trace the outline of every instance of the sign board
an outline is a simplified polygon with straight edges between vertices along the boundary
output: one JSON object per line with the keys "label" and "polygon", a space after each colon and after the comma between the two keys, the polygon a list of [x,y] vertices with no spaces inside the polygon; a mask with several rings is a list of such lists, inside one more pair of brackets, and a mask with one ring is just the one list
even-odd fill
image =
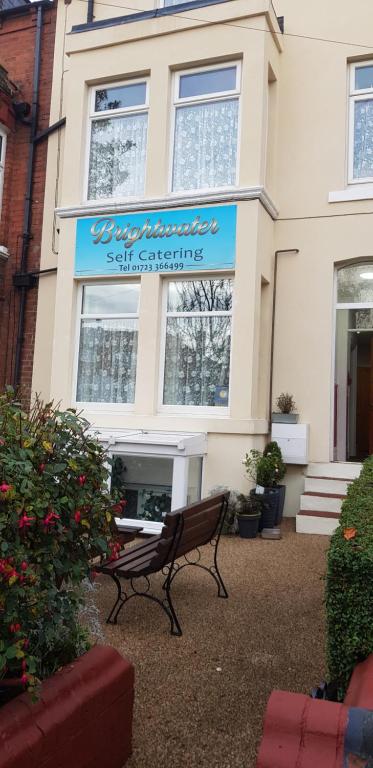
{"label": "sign board", "polygon": [[203,208],[159,211],[155,212],[107,216],[79,219],[77,223],[75,265],[75,275],[80,277],[100,275],[118,275],[127,273],[180,272],[202,270],[222,270],[234,268],[236,244],[236,205]]}

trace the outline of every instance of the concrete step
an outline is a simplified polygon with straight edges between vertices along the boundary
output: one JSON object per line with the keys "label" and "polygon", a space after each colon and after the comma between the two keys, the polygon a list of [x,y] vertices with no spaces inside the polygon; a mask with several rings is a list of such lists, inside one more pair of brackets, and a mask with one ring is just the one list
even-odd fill
{"label": "concrete step", "polygon": [[343,500],[344,500],[344,496],[339,495],[325,494],[305,493],[301,495],[300,502],[300,507],[301,511],[306,511],[313,510],[327,513],[330,512],[336,514],[340,513]]}
{"label": "concrete step", "polygon": [[352,480],[359,476],[362,465],[361,463],[347,462],[331,462],[327,463],[317,462],[308,464],[307,469],[307,477],[330,478],[346,480]]}
{"label": "concrete step", "polygon": [[308,511],[302,511],[296,515],[296,532],[298,533],[322,535],[332,535],[338,526],[339,522],[339,514],[331,513],[319,512],[315,510],[310,510]]}
{"label": "concrete step", "polygon": [[305,476],[305,485],[304,490],[307,492],[328,493],[346,495],[348,488],[352,481],[353,480],[346,480],[323,477]]}

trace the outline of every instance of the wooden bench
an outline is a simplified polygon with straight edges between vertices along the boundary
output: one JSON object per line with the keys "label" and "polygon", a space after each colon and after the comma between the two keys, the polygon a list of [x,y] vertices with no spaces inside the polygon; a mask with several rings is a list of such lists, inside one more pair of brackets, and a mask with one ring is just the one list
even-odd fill
{"label": "wooden bench", "polygon": [[[111,576],[117,587],[117,598],[107,619],[107,623],[116,624],[121,610],[126,602],[133,597],[138,596],[145,597],[159,604],[168,616],[171,626],[171,635],[182,636],[182,630],[171,597],[171,585],[176,575],[186,566],[193,565],[203,569],[210,573],[217,584],[219,597],[227,598],[228,594],[218,568],[217,559],[218,546],[228,503],[228,494],[219,494],[195,503],[187,507],[166,514],[162,531],[159,535],[154,536],[120,554],[117,559],[103,563],[95,569]],[[150,576],[161,571],[165,577],[162,587],[164,595],[161,599],[150,592]],[[213,546],[213,563],[209,566],[203,565],[200,561],[201,554],[198,548],[208,544]],[[137,584],[136,579],[145,579],[146,588],[142,590]],[[131,591],[122,590],[121,579],[126,580]],[[196,550],[196,558],[192,560],[187,555]],[[178,562],[180,558],[185,558],[183,563]]]}

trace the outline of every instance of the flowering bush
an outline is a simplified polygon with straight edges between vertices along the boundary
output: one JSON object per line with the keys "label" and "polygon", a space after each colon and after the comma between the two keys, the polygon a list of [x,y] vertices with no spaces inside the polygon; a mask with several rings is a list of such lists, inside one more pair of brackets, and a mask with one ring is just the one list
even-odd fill
{"label": "flowering bush", "polygon": [[44,405],[37,400],[29,415],[24,413],[10,390],[0,397],[0,678],[16,677],[24,687],[31,689],[42,679],[89,648],[87,632],[79,626],[80,584],[89,573],[93,557],[117,552],[112,538],[112,515],[120,513],[120,503],[115,505],[107,489],[108,469],[104,450],[88,432],[88,423],[73,410],[60,411],[51,404]]}

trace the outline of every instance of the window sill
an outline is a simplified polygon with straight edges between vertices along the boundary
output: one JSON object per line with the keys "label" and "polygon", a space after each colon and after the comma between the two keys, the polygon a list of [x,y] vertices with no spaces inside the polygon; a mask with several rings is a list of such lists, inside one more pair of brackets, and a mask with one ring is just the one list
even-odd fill
{"label": "window sill", "polygon": [[359,200],[373,199],[373,183],[366,184],[352,185],[343,190],[330,192],[329,194],[328,201],[330,203],[343,202],[347,202]]}
{"label": "window sill", "polygon": [[158,414],[160,417],[165,415],[178,417],[191,416],[204,418],[208,417],[219,418],[229,418],[229,408],[224,406],[212,406],[208,407],[198,406],[168,406],[164,405],[159,407]]}

